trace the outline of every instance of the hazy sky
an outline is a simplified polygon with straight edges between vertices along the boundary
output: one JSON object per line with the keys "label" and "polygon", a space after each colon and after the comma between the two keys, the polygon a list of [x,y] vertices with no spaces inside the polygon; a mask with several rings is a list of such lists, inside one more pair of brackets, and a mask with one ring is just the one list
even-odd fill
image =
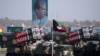
{"label": "hazy sky", "polygon": [[[75,19],[80,20],[84,20],[88,19],[89,20],[95,20],[93,19],[98,20],[100,21],[100,0],[48,0],[48,16],[49,20],[52,20],[54,18],[60,21],[62,20],[63,21],[71,21]],[[16,19],[20,19],[31,20],[32,18],[32,0],[0,0],[0,18],[9,17],[7,18]]]}

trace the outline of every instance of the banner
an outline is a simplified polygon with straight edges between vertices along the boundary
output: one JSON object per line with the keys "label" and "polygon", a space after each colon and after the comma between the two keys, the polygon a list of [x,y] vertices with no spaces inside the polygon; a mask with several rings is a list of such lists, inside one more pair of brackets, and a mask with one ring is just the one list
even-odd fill
{"label": "banner", "polygon": [[44,36],[51,32],[51,27],[36,27],[32,28],[32,30],[34,39],[38,39],[39,38],[40,39]]}
{"label": "banner", "polygon": [[44,26],[45,24],[45,27],[48,23],[48,0],[32,0],[32,23],[34,27],[40,26]]}
{"label": "banner", "polygon": [[14,33],[2,33],[0,40],[4,42],[5,40],[5,42],[10,41],[16,38],[21,38],[19,37],[27,36],[27,34],[30,35],[34,35],[32,33],[32,29],[30,28],[27,29],[22,31],[18,31]]}
{"label": "banner", "polygon": [[22,31],[23,29],[23,27],[7,27],[7,32],[11,32]]}
{"label": "banner", "polygon": [[16,41],[17,43],[21,43],[27,41],[27,39],[28,41],[27,36],[22,36],[24,37],[17,38]]}
{"label": "banner", "polygon": [[74,41],[80,39],[80,35],[75,35],[77,36],[69,37],[68,41],[69,39],[69,42]]}
{"label": "banner", "polygon": [[79,34],[77,30],[76,30],[72,32],[70,32],[66,35],[68,35],[68,37],[72,37],[78,35]]}
{"label": "banner", "polygon": [[82,28],[84,38],[90,38],[90,34],[91,35],[89,31],[90,31],[88,27],[83,27],[85,28]]}
{"label": "banner", "polygon": [[19,32],[15,32],[15,38],[20,38],[18,37],[26,36],[28,34],[32,34],[32,29],[30,28],[27,29]]}
{"label": "banner", "polygon": [[70,32],[67,34],[68,36],[69,43],[70,41],[74,41],[80,39],[81,39],[81,38],[83,35],[82,29],[78,29],[80,30],[77,30]]}
{"label": "banner", "polygon": [[33,35],[29,34],[31,35],[24,36],[16,39],[9,40],[11,41],[2,42],[2,46],[5,47],[9,47],[13,45],[20,44],[29,40],[33,40]]}

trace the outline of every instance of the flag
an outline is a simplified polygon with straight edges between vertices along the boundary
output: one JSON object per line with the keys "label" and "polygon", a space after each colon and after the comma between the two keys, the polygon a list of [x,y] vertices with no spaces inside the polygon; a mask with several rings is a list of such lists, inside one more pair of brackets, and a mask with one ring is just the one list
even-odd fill
{"label": "flag", "polygon": [[24,23],[23,22],[21,26],[24,27],[22,28],[26,27]]}
{"label": "flag", "polygon": [[55,20],[53,18],[53,30],[56,31],[62,32],[66,32],[66,28],[61,24]]}
{"label": "flag", "polygon": [[83,35],[82,29],[78,29],[80,30],[75,30],[71,32],[67,33],[69,42],[74,41],[81,39],[81,38]]}
{"label": "flag", "polygon": [[24,31],[26,28],[25,24],[23,22],[21,26],[22,26]]}

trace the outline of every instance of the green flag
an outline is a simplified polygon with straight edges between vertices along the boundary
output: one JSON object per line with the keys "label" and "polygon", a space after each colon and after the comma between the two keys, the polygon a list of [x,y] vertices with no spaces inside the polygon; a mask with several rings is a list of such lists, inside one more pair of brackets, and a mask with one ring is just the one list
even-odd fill
{"label": "green flag", "polygon": [[53,19],[53,30],[56,31],[63,32],[67,32],[65,27],[60,23]]}

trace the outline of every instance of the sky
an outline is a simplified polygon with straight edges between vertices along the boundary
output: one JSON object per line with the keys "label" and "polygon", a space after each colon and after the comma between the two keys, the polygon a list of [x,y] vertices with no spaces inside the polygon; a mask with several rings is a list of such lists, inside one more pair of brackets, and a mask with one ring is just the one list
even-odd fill
{"label": "sky", "polygon": [[[59,21],[73,21],[75,19],[79,21],[82,20],[95,20],[100,21],[100,0],[48,0],[48,19],[50,20],[55,19]],[[28,20],[32,20],[32,0],[0,0],[0,18],[9,17],[7,18],[13,19],[17,19]]]}

